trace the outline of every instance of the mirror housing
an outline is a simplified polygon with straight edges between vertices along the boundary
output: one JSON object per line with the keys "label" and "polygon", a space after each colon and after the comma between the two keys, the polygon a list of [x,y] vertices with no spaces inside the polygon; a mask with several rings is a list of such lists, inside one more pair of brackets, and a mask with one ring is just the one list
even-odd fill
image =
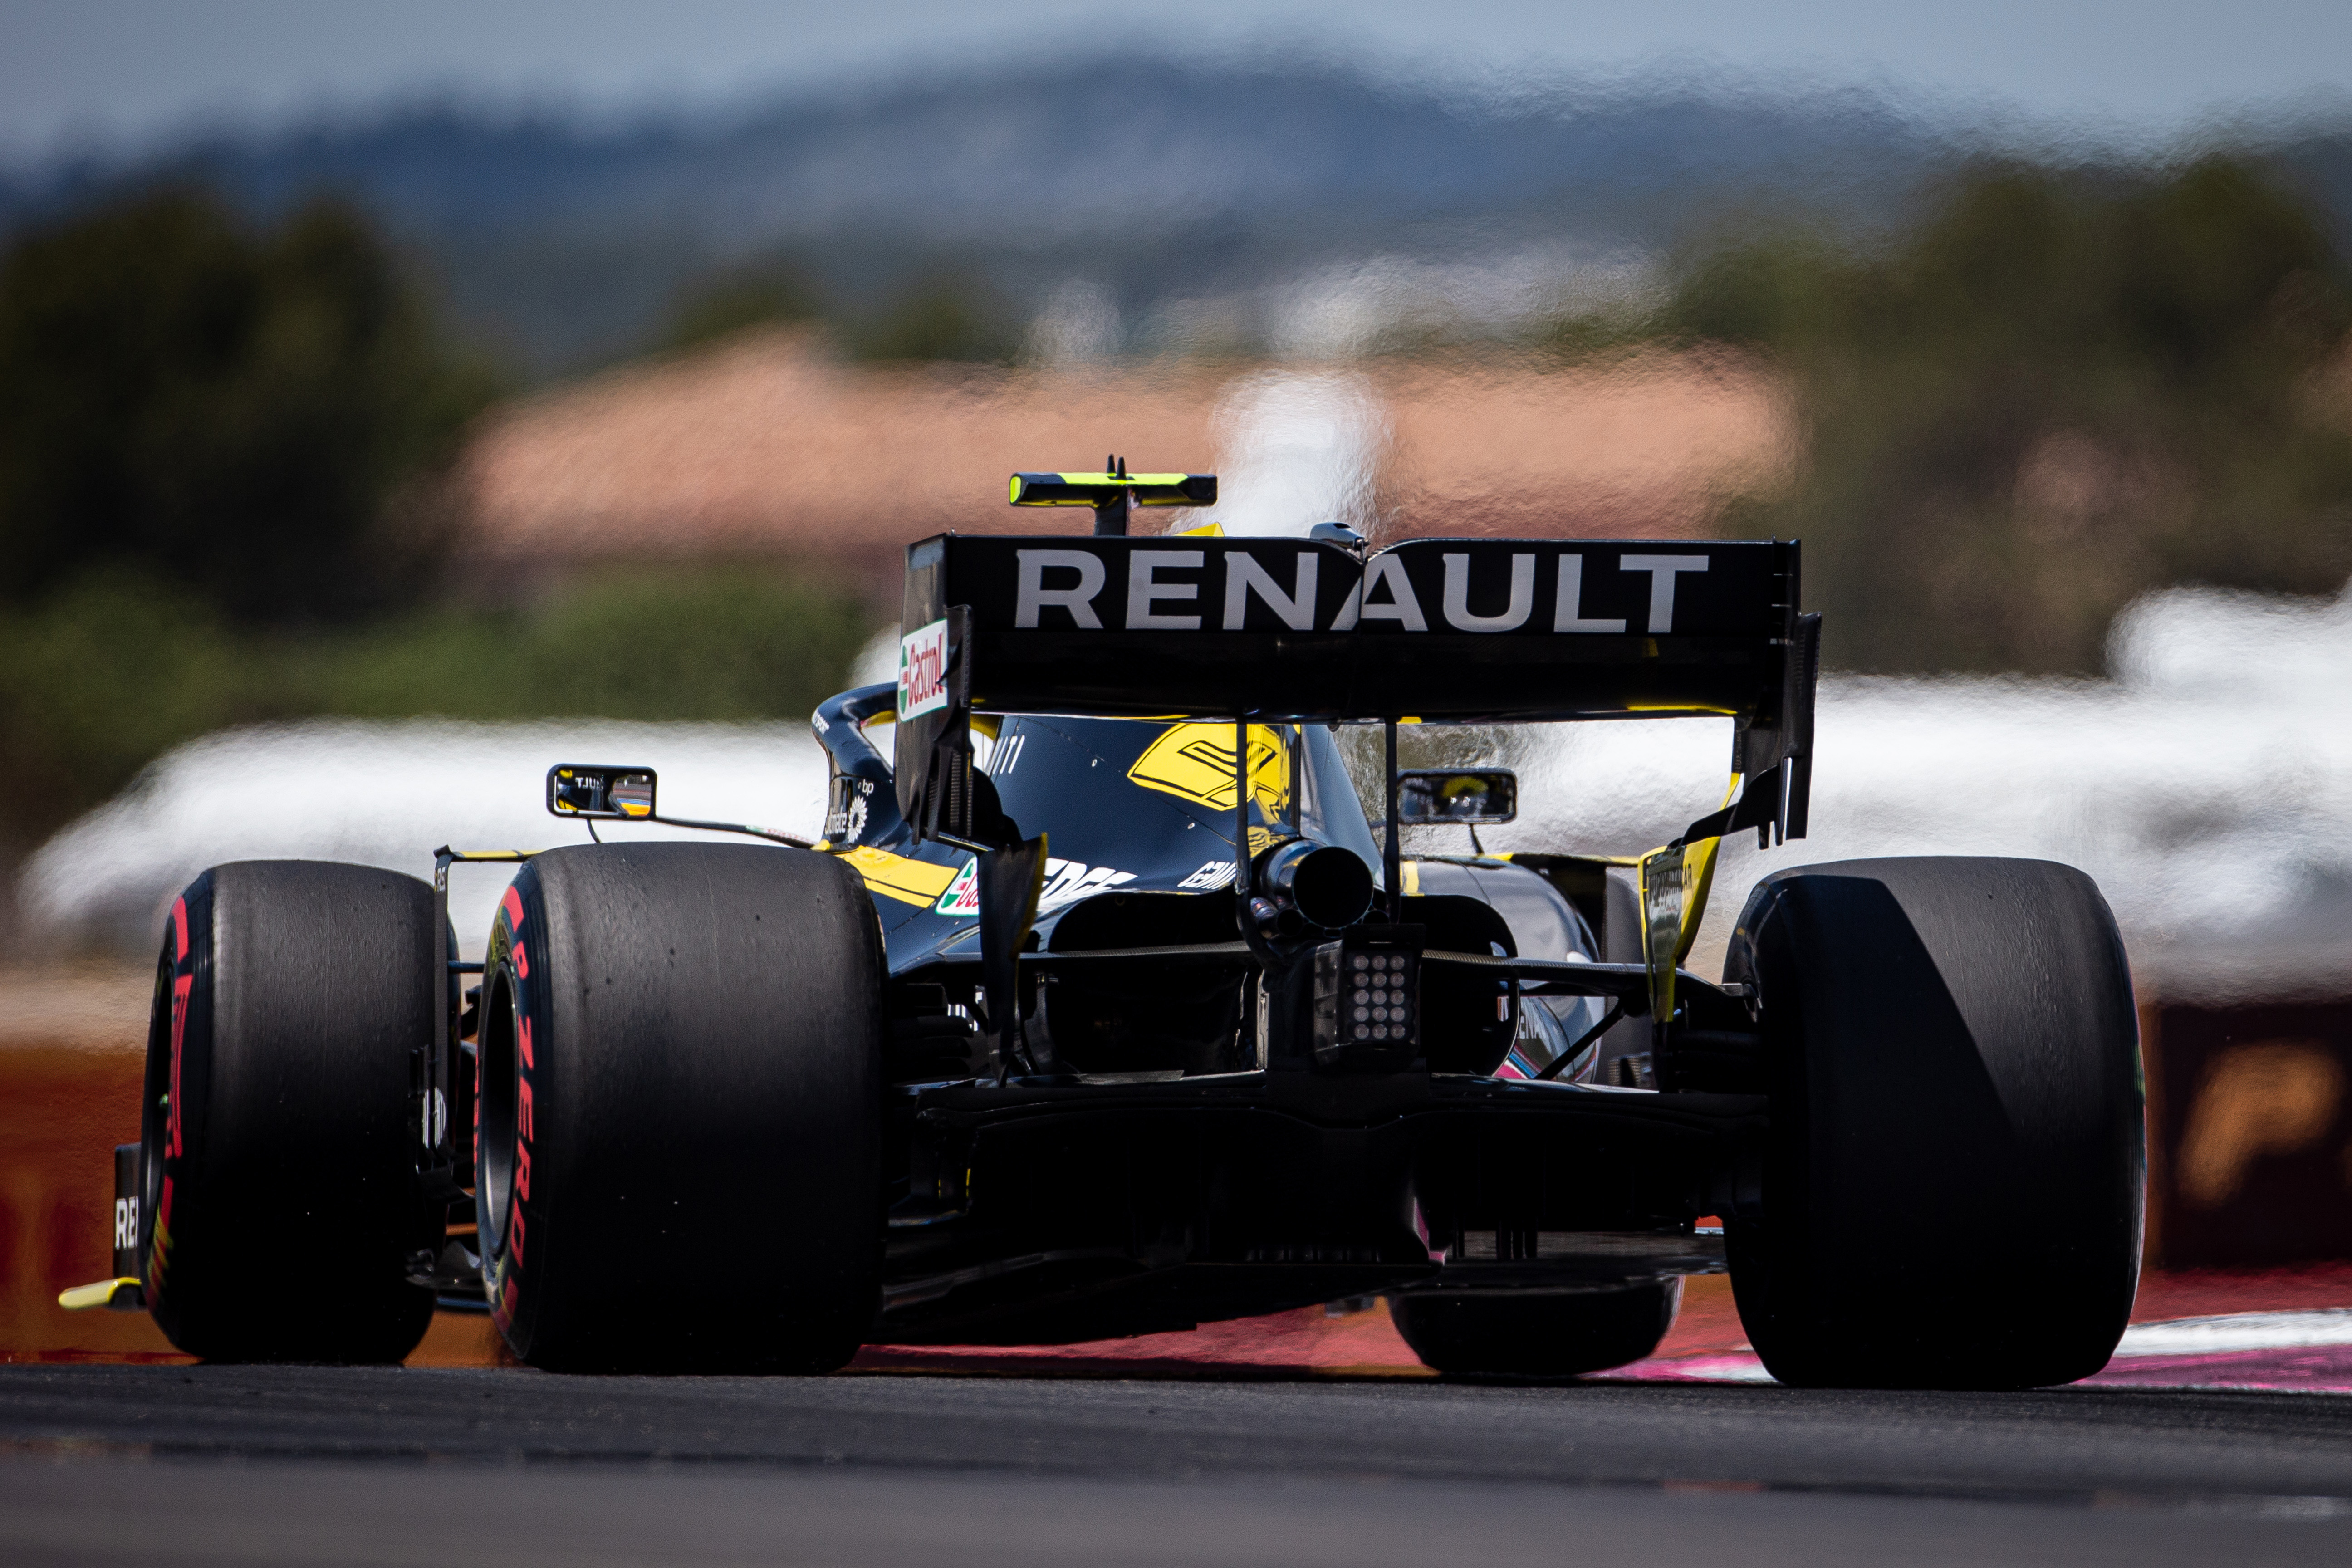
{"label": "mirror housing", "polygon": [[549,770],[546,781],[547,811],[559,817],[648,821],[655,816],[656,773],[650,768],[585,764],[558,764]]}
{"label": "mirror housing", "polygon": [[1515,773],[1507,769],[1477,769],[1474,770],[1404,770],[1397,773],[1397,806],[1400,821],[1406,826],[1461,824],[1475,825],[1508,823],[1516,818],[1517,784]]}

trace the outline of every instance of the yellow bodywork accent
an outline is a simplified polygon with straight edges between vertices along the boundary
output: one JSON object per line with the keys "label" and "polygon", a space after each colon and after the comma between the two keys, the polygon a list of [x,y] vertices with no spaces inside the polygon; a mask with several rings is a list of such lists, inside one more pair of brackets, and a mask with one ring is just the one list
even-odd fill
{"label": "yellow bodywork accent", "polygon": [[[1720,841],[1719,837],[1707,837],[1692,843],[1662,847],[1640,858],[1640,900],[1644,915],[1643,947],[1650,980],[1654,1017],[1662,1021],[1673,1016],[1675,971],[1691,950],[1705,912]],[[1740,786],[1741,774],[1731,776],[1722,805],[1728,807]]]}
{"label": "yellow bodywork accent", "polygon": [[1416,897],[1420,895],[1418,861],[1405,860],[1401,863],[1401,876],[1402,894],[1405,897]]}
{"label": "yellow bodywork accent", "polygon": [[[1678,966],[1692,950],[1706,904],[1721,838],[1708,837],[1684,848],[1684,869],[1685,906],[1674,960]],[[1721,806],[1728,807],[1741,786],[1741,774],[1733,774]]]}
{"label": "yellow bodywork accent", "polygon": [[1721,717],[1738,718],[1740,710],[1712,705],[1700,705],[1685,703],[1653,703],[1634,701],[1626,703],[1623,712],[1661,712],[1694,717]]}
{"label": "yellow bodywork accent", "polygon": [[849,851],[841,858],[856,868],[871,891],[918,906],[930,906],[946,889],[961,868],[909,858],[868,847],[861,847]]}
{"label": "yellow bodywork accent", "polygon": [[60,1307],[68,1310],[84,1310],[111,1307],[119,1295],[130,1290],[143,1290],[143,1282],[136,1277],[124,1277],[71,1288],[60,1292],[57,1300]]}
{"label": "yellow bodywork accent", "polygon": [[1224,531],[1220,523],[1210,523],[1194,528],[1178,531],[1172,537],[1198,537],[1219,538],[1224,537]]}
{"label": "yellow bodywork accent", "polygon": [[[1015,506],[1096,506],[1124,493],[1135,506],[1192,506],[1213,503],[1215,477],[1183,473],[1120,473],[1093,472],[1014,473],[1010,479],[1007,500]],[[1062,493],[1038,494],[1038,490],[1061,487]]]}
{"label": "yellow bodywork accent", "polygon": [[[1236,808],[1236,786],[1234,724],[1215,721],[1190,721],[1172,724],[1142,753],[1127,776],[1137,784],[1228,813]],[[1250,788],[1266,820],[1276,820],[1287,811],[1291,786],[1288,748],[1273,726],[1251,725],[1248,731]]]}

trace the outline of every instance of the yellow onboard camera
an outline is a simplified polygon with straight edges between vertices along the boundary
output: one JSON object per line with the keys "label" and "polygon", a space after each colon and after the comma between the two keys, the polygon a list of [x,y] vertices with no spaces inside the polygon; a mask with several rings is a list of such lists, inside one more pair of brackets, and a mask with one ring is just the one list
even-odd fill
{"label": "yellow onboard camera", "polygon": [[1023,472],[1012,475],[1009,500],[1015,506],[1087,506],[1096,510],[1096,535],[1125,536],[1129,506],[1209,506],[1218,499],[1215,475],[1178,473],[1129,473],[1123,458],[1107,458],[1105,471],[1058,473]]}

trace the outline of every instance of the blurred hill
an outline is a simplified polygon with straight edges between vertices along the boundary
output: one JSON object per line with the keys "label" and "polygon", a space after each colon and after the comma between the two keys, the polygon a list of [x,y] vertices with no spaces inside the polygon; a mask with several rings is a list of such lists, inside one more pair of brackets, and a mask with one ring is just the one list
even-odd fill
{"label": "blurred hill", "polygon": [[1183,328],[1151,307],[1185,297],[1230,294],[1335,263],[1378,255],[1445,260],[1539,248],[1567,265],[1656,247],[1733,208],[1815,208],[1832,218],[1885,214],[1952,149],[1936,132],[1874,92],[1780,96],[1691,84],[1575,86],[1489,100],[1376,80],[1341,65],[1288,62],[1236,68],[1125,58],[1066,61],[793,98],[750,110],[692,110],[609,129],[446,103],[274,133],[216,134],[142,163],[78,161],[0,175],[0,231],[167,173],[201,179],[265,217],[323,188],[363,204],[436,269],[460,321],[542,374],[602,362],[643,346],[683,284],[761,253],[792,253],[837,291],[873,290],[943,255],[1030,300],[1074,274],[1101,279],[1124,310],[1126,347]]}

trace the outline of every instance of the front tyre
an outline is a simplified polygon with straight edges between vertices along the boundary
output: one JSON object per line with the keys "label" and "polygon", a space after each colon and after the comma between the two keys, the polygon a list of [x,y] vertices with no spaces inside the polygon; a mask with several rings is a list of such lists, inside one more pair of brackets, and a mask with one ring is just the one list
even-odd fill
{"label": "front tyre", "polygon": [[2137,1290],[2146,1154],[2136,1014],[2123,945],[2108,907],[2087,875],[2053,862],[1922,857],[1823,864],[1769,876],[1752,892],[1729,944],[1726,979],[1754,984],[1764,1033],[1770,1118],[1759,1214],[1732,1217],[1727,1237],[1736,1300],[1752,1345],[1779,1381],[1808,1386],[2011,1388],[2066,1383],[2098,1372],[2117,1344]]}
{"label": "front tyre", "polygon": [[559,848],[530,860],[505,895],[491,933],[479,1032],[479,1212],[486,1286],[497,1323],[518,1357],[553,1371],[830,1371],[853,1356],[877,1312],[885,1199],[880,1173],[884,955],[873,903],[855,872],[825,856],[752,846],[653,843]]}
{"label": "front tyre", "polygon": [[202,874],[171,907],[148,1040],[142,1131],[145,1282],[152,1315],[175,1347],[211,1361],[392,1363],[419,1342],[434,1312],[433,1293],[406,1280],[408,1255],[440,1245],[444,1210],[421,1197],[411,1116],[412,1055],[431,1046],[437,982],[444,982],[446,929],[436,930],[432,889],[418,879],[373,868],[298,860],[224,864]]}
{"label": "front tyre", "polygon": [[1679,1278],[1633,1285],[1576,1290],[1427,1291],[1401,1294],[1391,1299],[1392,1321],[1422,1363],[1443,1373],[1564,1376],[1603,1371],[1641,1360],[1654,1352],[1674,1322],[1683,1292]]}

